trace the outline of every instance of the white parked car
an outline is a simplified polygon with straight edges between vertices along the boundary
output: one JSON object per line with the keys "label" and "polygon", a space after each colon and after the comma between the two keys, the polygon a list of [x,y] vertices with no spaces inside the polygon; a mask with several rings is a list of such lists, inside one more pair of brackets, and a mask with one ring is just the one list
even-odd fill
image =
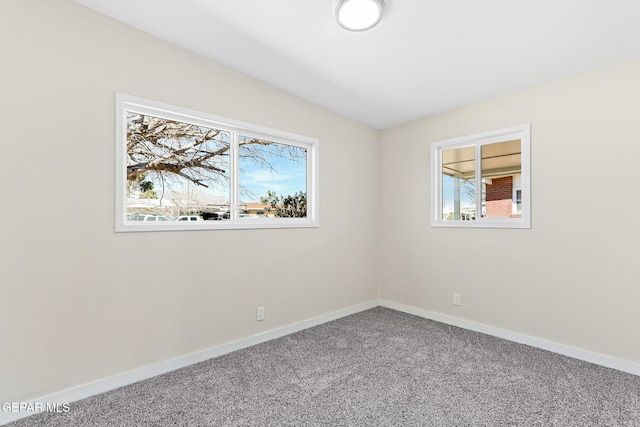
{"label": "white parked car", "polygon": [[183,215],[175,218],[175,221],[203,221],[202,217],[195,215]]}

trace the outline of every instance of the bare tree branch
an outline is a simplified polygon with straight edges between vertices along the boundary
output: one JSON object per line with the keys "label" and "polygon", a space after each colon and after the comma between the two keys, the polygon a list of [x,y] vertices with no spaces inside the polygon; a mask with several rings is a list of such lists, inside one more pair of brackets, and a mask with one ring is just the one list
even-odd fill
{"label": "bare tree branch", "polygon": [[[130,112],[128,116],[127,129],[127,150],[129,161],[127,168],[127,179],[131,181],[144,174],[151,171],[161,176],[165,174],[172,174],[186,179],[197,185],[207,187],[206,180],[215,179],[215,175],[223,175],[228,172],[221,166],[228,165],[228,161],[214,161],[223,156],[228,156],[229,146],[228,133],[219,130]],[[183,171],[202,168],[201,178],[197,178],[193,175]]]}
{"label": "bare tree branch", "polygon": [[[128,113],[127,118],[127,180],[132,183],[142,180],[149,173],[162,183],[163,193],[165,184],[176,178],[183,179],[196,185],[208,188],[213,184],[229,184],[229,167],[231,136],[229,132],[198,125],[136,113]],[[281,160],[289,162],[302,162],[306,160],[306,149],[292,145],[276,143],[266,140],[240,136],[238,144],[240,157],[248,167],[247,161],[275,173],[277,164]],[[248,189],[241,188],[246,194]]]}

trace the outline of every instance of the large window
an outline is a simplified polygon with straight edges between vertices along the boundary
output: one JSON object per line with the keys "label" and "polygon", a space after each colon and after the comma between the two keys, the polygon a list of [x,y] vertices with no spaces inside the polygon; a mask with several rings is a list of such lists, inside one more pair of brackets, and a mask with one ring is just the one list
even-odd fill
{"label": "large window", "polygon": [[431,143],[432,195],[431,226],[530,228],[530,163],[529,156],[530,134],[530,125],[521,126],[437,142]]}
{"label": "large window", "polygon": [[318,141],[314,139],[121,94],[116,94],[116,231],[196,230],[201,229],[318,227]]}

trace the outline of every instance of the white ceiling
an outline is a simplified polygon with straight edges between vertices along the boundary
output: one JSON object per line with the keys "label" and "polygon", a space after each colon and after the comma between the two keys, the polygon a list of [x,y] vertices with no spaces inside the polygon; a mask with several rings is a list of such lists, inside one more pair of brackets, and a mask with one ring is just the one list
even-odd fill
{"label": "white ceiling", "polygon": [[196,53],[377,129],[384,128],[618,63],[640,58],[640,0],[386,0],[385,16],[377,27],[365,32],[350,32],[341,28],[333,18],[334,0],[74,0],[79,3]]}

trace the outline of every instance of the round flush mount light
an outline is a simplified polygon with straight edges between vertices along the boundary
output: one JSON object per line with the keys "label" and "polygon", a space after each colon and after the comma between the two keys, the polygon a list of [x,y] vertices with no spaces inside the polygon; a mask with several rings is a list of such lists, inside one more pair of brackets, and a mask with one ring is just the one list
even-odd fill
{"label": "round flush mount light", "polygon": [[353,31],[364,31],[372,28],[379,23],[382,18],[384,6],[384,0],[337,0],[335,4],[335,16],[339,25],[348,30]]}

